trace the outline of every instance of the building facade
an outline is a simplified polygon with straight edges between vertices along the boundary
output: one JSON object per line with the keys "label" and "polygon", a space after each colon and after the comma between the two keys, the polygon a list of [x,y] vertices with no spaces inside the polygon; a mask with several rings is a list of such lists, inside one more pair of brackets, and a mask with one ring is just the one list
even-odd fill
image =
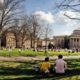
{"label": "building facade", "polygon": [[[65,36],[54,36],[54,38],[52,39],[48,39],[46,43],[45,40],[46,39],[36,39],[35,42],[35,47],[43,47],[47,45],[47,47],[49,43],[53,44],[55,48],[64,48]],[[16,48],[16,40],[15,35],[11,32],[13,31],[8,30],[8,31],[4,33],[1,40],[3,40],[1,42],[3,43],[1,43],[3,47],[10,48]],[[69,48],[72,49],[78,49],[80,52],[80,28],[77,29],[73,31],[73,32],[69,37]],[[31,48],[31,39],[29,38],[26,40],[25,41],[23,45],[25,49],[26,48],[27,50],[27,48]],[[19,35],[18,42],[18,46],[19,48],[22,47],[21,37]],[[34,44],[34,43],[32,40],[32,48]]]}
{"label": "building facade", "polygon": [[57,48],[63,48],[64,46],[64,37],[66,36],[54,36],[54,47]]}
{"label": "building facade", "polygon": [[[69,43],[66,44],[69,44],[69,49],[74,49],[80,51],[80,28],[79,28],[75,30],[74,30],[72,34],[69,36],[68,35],[69,39]],[[55,48],[63,48],[64,46],[65,40],[65,36],[54,36],[54,44]]]}
{"label": "building facade", "polygon": [[[23,48],[27,49],[27,48],[33,48],[34,47],[34,41],[33,40],[31,41],[31,39],[30,38],[27,38],[26,40],[25,39],[23,45],[22,45],[22,41],[21,40],[22,40],[22,37],[21,36],[18,36],[18,39],[16,43],[16,38],[13,32],[13,34],[11,30],[9,30],[7,31],[3,34],[3,37],[1,42],[2,42],[2,47],[6,47],[6,48],[16,48],[17,47],[17,48],[22,48],[22,46],[23,46]],[[49,43],[51,42],[51,43],[54,42],[48,39],[47,41],[47,44],[45,44],[45,39],[39,39],[39,38],[38,39],[35,39],[35,48],[37,48],[37,47],[44,47],[46,45],[48,46]],[[32,43],[32,46],[31,46]],[[16,44],[18,44],[16,45]],[[5,43],[5,44],[4,43]],[[4,44],[4,45],[3,44]]]}
{"label": "building facade", "polygon": [[16,47],[16,43],[14,34],[12,32],[8,32],[8,34],[7,32],[5,38],[6,36],[6,48],[15,48]]}
{"label": "building facade", "polygon": [[70,37],[70,49],[78,49],[80,52],[80,29],[79,28],[75,30],[74,30],[71,36]]}

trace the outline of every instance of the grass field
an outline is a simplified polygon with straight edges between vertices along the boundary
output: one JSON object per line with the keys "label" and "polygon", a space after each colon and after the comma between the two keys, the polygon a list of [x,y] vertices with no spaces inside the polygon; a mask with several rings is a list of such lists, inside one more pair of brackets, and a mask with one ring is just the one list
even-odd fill
{"label": "grass field", "polygon": [[[10,56],[8,57],[13,56],[17,56],[15,57],[20,56],[29,56],[33,57],[40,56],[45,56],[45,51],[37,51],[27,50],[23,50],[19,51],[18,49],[13,49],[15,50],[10,51],[6,49],[2,50],[0,50],[0,56],[4,56],[6,57]],[[56,56],[60,54],[65,55],[63,56],[74,55],[72,56],[76,55],[80,55],[80,52],[71,53],[63,51],[58,52],[60,51],[52,51],[48,50],[47,53],[48,51],[47,55],[50,56]]]}
{"label": "grass field", "polygon": [[[80,59],[75,59],[69,60],[71,59],[67,60],[66,60],[68,64],[68,68],[65,74],[63,75],[56,75],[55,73],[51,73],[51,74],[47,76],[45,75],[43,75],[34,71],[34,66],[38,64],[37,63],[41,62],[39,61],[31,61],[27,62],[29,61],[23,62],[0,62],[0,80],[80,80]],[[54,64],[54,61],[51,61],[52,64]]]}

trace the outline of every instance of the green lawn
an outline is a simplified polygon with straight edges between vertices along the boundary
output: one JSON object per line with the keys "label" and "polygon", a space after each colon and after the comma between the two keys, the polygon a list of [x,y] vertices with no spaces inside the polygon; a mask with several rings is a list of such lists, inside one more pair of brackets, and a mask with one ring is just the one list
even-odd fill
{"label": "green lawn", "polygon": [[[2,50],[0,50],[0,56],[10,56],[8,57],[13,56],[17,56],[15,57],[20,56],[30,56],[34,57],[39,56],[45,56],[45,52],[43,51],[39,51],[25,50],[20,51],[17,49],[13,49],[15,50],[10,51],[6,49]],[[80,55],[80,52],[76,53],[78,52],[72,53],[71,53],[63,51],[60,52],[56,51],[51,51],[49,50],[47,54],[49,55],[47,56],[56,56],[60,54],[65,55],[63,56],[74,55],[72,56],[76,55]]]}
{"label": "green lawn", "polygon": [[[29,61],[23,62],[0,62],[0,80],[80,80],[80,59],[75,59],[69,60],[71,59],[67,60],[66,60],[68,64],[68,68],[66,72],[66,74],[62,75],[56,75],[55,73],[51,73],[50,76],[48,76],[44,75],[44,76],[41,74],[34,71],[34,66],[38,64],[36,63],[39,63],[39,61],[31,61],[27,62]],[[54,64],[54,61],[51,61],[52,64]]]}

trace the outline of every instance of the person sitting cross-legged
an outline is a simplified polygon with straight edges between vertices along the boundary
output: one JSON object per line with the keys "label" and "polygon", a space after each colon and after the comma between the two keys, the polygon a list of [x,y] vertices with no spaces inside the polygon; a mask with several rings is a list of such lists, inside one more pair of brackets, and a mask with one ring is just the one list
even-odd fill
{"label": "person sitting cross-legged", "polygon": [[50,66],[49,57],[46,57],[44,61],[39,64],[39,66],[34,70],[39,71],[45,73],[49,73],[50,71],[49,70]]}
{"label": "person sitting cross-legged", "polygon": [[64,57],[61,55],[59,55],[57,60],[55,62],[55,69],[56,73],[60,74],[64,74],[65,72],[66,67],[67,69],[67,64],[62,58]]}

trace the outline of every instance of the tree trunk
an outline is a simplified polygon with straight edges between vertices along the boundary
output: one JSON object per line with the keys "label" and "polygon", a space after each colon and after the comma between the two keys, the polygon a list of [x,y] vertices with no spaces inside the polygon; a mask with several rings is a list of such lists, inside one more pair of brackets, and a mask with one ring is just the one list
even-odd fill
{"label": "tree trunk", "polygon": [[2,32],[4,32],[0,30],[0,47],[1,49],[1,44]]}
{"label": "tree trunk", "polygon": [[36,48],[35,39],[34,37],[33,43],[34,51],[36,51]]}
{"label": "tree trunk", "polygon": [[33,43],[32,34],[30,36],[31,47],[30,45],[31,49],[33,47]]}
{"label": "tree trunk", "polygon": [[17,48],[19,48],[18,41],[19,43],[18,39],[19,38],[15,35],[16,47]]}
{"label": "tree trunk", "polygon": [[16,48],[20,47],[18,45],[18,41],[16,39]]}
{"label": "tree trunk", "polygon": [[1,34],[0,36],[0,50],[1,48]]}
{"label": "tree trunk", "polygon": [[24,49],[25,49],[24,42],[24,40],[22,38],[21,44],[21,48]]}

